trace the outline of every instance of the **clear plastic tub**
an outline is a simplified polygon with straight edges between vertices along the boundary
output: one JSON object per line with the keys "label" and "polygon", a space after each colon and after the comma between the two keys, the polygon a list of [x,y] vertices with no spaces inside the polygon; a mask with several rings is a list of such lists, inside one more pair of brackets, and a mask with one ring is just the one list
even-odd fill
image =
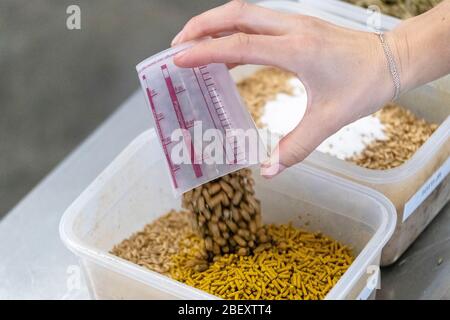
{"label": "clear plastic tub", "polygon": [[[143,92],[153,120],[154,128],[156,128],[174,192],[177,196],[196,187],[226,174],[259,162],[265,154],[265,150],[260,140],[254,122],[243,104],[227,68],[224,64],[215,63],[194,68],[180,68],[173,63],[174,55],[194,45],[197,41],[191,41],[168,49],[152,56],[139,63],[136,67]],[[245,143],[248,139],[252,139],[249,143],[257,148],[247,148]]]}
{"label": "clear plastic tub", "polygon": [[[450,87],[447,77],[423,86],[400,97],[397,103],[409,109],[418,116],[441,125],[428,140],[414,155],[411,159],[399,167],[388,170],[370,170],[319,152],[314,152],[306,159],[306,163],[373,188],[381,192],[391,200],[397,209],[397,224],[395,232],[383,251],[381,265],[389,265],[395,262],[401,255],[413,242],[450,199],[450,179],[448,175],[450,168]],[[314,7],[307,5],[313,5],[313,1],[301,0],[297,3],[286,1],[264,1],[259,4],[269,8],[294,13],[309,14],[314,11],[314,16],[354,29],[356,24],[367,21],[361,16],[365,10],[339,1],[329,0],[322,2]],[[232,71],[233,78],[238,81],[258,69],[258,66],[243,66]],[[388,29],[394,27],[397,19],[391,18],[383,22]],[[333,10],[339,11],[339,17],[333,16]],[[355,29],[364,29],[362,26]]]}
{"label": "clear plastic tub", "polygon": [[[124,260],[108,253],[113,246],[172,208],[180,209],[180,201],[173,198],[169,181],[165,178],[164,167],[155,132],[150,130],[137,137],[80,196],[65,212],[60,224],[60,235],[66,246],[78,256],[84,271],[92,297],[99,299],[211,299],[216,297]],[[336,239],[352,246],[357,256],[352,265],[326,297],[328,299],[361,299],[375,296],[381,251],[395,228],[395,211],[391,203],[382,195],[377,192],[305,165],[299,165],[290,169],[289,173],[268,181],[255,173],[256,193],[262,202],[263,218],[266,222],[286,223],[292,221],[295,225],[322,232]]]}

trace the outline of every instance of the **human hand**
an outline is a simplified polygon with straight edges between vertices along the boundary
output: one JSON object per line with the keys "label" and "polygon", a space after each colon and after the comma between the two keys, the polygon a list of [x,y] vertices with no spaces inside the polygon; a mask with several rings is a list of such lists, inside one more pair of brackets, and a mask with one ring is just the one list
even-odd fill
{"label": "human hand", "polygon": [[[281,139],[274,151],[269,163],[263,166],[263,175],[272,176],[301,161],[324,140],[342,127],[362,117],[373,113],[392,97],[395,90],[383,50],[377,35],[343,28],[313,17],[281,13],[243,2],[234,0],[220,7],[213,9],[191,19],[174,39],[172,45],[201,37],[212,36],[213,39],[203,41],[191,48],[176,55],[173,62],[182,67],[192,67],[212,63],[224,63],[231,67],[241,64],[252,64],[271,65],[294,72],[305,86],[308,97],[306,113],[295,129]],[[389,33],[384,36],[392,48],[396,48],[394,36]]]}

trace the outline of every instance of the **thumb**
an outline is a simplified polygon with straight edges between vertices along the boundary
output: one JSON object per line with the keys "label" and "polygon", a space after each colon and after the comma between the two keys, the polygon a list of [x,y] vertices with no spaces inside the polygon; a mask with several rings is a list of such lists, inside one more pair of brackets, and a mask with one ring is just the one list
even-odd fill
{"label": "thumb", "polygon": [[270,178],[279,174],[287,168],[304,160],[318,145],[335,131],[335,120],[331,117],[325,117],[323,109],[316,112],[307,112],[296,128],[281,139],[278,144],[272,152],[269,160],[261,165],[261,174],[266,177]]}

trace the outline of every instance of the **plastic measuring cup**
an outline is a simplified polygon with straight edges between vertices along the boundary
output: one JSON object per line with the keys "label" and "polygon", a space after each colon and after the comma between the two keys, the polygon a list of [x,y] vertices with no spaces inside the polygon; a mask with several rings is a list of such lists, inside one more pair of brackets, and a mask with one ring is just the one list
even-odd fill
{"label": "plastic measuring cup", "polygon": [[191,68],[180,68],[173,63],[173,55],[194,45],[196,40],[168,49],[150,57],[140,63],[136,67],[142,88],[144,92],[165,157],[174,192],[177,196],[202,184],[242,168],[258,163],[265,153],[254,122],[242,102],[227,68],[224,64],[212,64]]}

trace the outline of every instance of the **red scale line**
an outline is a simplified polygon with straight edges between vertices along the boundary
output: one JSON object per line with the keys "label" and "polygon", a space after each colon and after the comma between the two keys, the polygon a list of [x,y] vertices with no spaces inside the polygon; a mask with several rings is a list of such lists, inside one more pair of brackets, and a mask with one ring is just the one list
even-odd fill
{"label": "red scale line", "polygon": [[[146,89],[151,108],[151,110],[156,121],[157,130],[160,137],[160,139],[164,140],[165,139],[163,135],[162,130],[160,123],[160,121],[158,118],[153,99],[153,96],[147,82],[146,77],[144,74],[143,79],[147,84]],[[177,181],[175,175],[175,171],[178,169],[173,166],[167,147],[167,145],[163,143],[163,148],[166,159],[169,165],[171,177],[174,184],[175,188],[179,188],[178,187]]]}
{"label": "red scale line", "polygon": [[[188,129],[187,130],[186,124],[175,89],[166,64],[163,64],[161,68],[169,93],[176,116],[180,126],[180,128],[184,129],[186,133]],[[190,151],[190,156],[191,162],[195,176],[198,178],[202,176],[202,171],[200,165],[197,163],[195,163],[195,158],[196,159],[194,147],[191,138],[189,134],[185,134],[184,138],[187,145]]]}

